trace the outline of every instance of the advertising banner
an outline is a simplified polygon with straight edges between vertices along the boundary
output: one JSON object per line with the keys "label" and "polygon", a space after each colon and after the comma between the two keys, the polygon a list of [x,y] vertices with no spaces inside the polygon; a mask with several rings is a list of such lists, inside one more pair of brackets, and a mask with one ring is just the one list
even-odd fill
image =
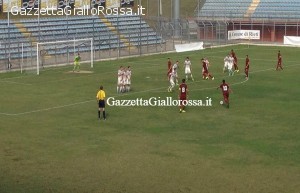
{"label": "advertising banner", "polygon": [[68,6],[72,9],[74,9],[75,4],[75,0],[58,0],[57,7],[63,9]]}
{"label": "advertising banner", "polygon": [[228,31],[228,40],[247,39],[248,40],[259,40],[260,38],[260,30],[234,30],[232,31]]}
{"label": "advertising banner", "polygon": [[120,6],[120,0],[106,0],[106,7],[109,8],[119,8]]}
{"label": "advertising banner", "polygon": [[296,45],[300,46],[300,37],[298,36],[284,36],[284,44],[291,45]]}
{"label": "advertising banner", "polygon": [[121,7],[134,7],[134,0],[121,0]]}
{"label": "advertising banner", "polygon": [[21,7],[21,0],[3,0],[3,12],[11,12],[12,8],[13,7],[17,8],[19,10]]}
{"label": "advertising banner", "polygon": [[39,7],[38,3],[39,5],[40,0],[22,0],[22,9],[30,9],[37,8]]}
{"label": "advertising banner", "polygon": [[100,6],[105,8],[106,7],[105,3],[106,5],[106,0],[91,0],[91,6],[92,8],[96,8]]}
{"label": "advertising banner", "polygon": [[91,1],[89,0],[76,0],[75,3],[75,8],[80,9],[86,9],[90,8]]}
{"label": "advertising banner", "polygon": [[0,0],[0,14],[4,13],[3,12],[3,2],[4,1]]}
{"label": "advertising banner", "polygon": [[203,42],[194,42],[196,43],[183,44],[179,44],[175,45],[176,52],[183,52],[190,51],[201,50],[205,49],[203,47]]}
{"label": "advertising banner", "polygon": [[41,8],[43,9],[47,9],[56,10],[58,6],[58,1],[56,0],[42,0],[41,4]]}

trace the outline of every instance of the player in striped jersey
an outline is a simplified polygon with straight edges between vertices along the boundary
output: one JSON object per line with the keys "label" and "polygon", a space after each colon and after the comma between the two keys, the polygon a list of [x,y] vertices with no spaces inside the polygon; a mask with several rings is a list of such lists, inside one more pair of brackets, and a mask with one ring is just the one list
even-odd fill
{"label": "player in striped jersey", "polygon": [[120,66],[119,70],[118,68],[118,72],[117,77],[118,75],[117,84],[117,93],[122,93],[124,90],[124,86],[123,75],[124,73],[123,66]]}
{"label": "player in striped jersey", "polygon": [[191,61],[190,61],[189,57],[186,57],[186,60],[184,61],[185,71],[186,79],[187,81],[190,75],[191,78],[193,82],[194,80],[192,73]]}
{"label": "player in striped jersey", "polygon": [[131,88],[131,74],[132,74],[130,66],[128,66],[126,72],[125,71],[126,77],[125,82],[126,92],[129,92]]}

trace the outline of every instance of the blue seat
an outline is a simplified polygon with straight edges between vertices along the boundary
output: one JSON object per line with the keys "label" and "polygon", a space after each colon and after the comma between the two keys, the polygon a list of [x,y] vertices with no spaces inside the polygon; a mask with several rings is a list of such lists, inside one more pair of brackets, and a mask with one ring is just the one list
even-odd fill
{"label": "blue seat", "polygon": [[[96,50],[114,49],[120,47],[122,48],[126,46],[124,42],[120,41],[119,37],[119,33],[124,37],[128,39],[128,41],[133,42],[137,45],[144,45],[164,42],[160,36],[142,19],[138,16],[107,16],[107,18],[111,24],[106,24],[97,16],[72,16],[68,17],[62,17],[42,18],[38,21],[36,18],[24,19],[17,21],[11,21],[9,30],[7,30],[7,20],[0,20],[0,38],[3,38],[7,40],[0,48],[0,57],[7,57],[8,49],[8,44],[10,44],[10,51],[14,58],[21,57],[21,53],[20,45],[23,45],[24,56],[26,55],[30,57],[37,54],[33,51],[36,46],[32,41],[49,42],[54,41],[79,39],[88,38],[94,38],[94,46]],[[72,46],[66,48],[66,45],[53,45],[44,45],[43,47],[48,50],[48,54],[54,54],[71,52],[73,48]],[[25,26],[30,35],[26,35],[19,30],[14,23],[20,23]],[[79,49],[83,51],[88,51],[89,46],[79,47]],[[117,30],[117,32],[114,30],[107,27],[112,24]]]}
{"label": "blue seat", "polygon": [[252,18],[266,18],[273,19],[271,18],[278,19],[300,19],[299,13],[300,9],[300,2],[296,0],[291,0],[287,2],[282,1],[270,0],[261,0],[260,3],[256,9],[252,16]]}

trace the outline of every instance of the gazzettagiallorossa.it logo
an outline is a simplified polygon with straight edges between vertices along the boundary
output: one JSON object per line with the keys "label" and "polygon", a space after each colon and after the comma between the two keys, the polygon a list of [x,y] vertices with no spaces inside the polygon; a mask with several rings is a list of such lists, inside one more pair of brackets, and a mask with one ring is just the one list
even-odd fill
{"label": "gazzettagiallorossa.it logo", "polygon": [[44,7],[36,8],[21,8],[17,6],[12,6],[10,10],[11,15],[32,16],[39,16],[37,15],[44,16],[69,16],[73,15],[80,16],[84,16],[91,15],[96,16],[103,15],[107,16],[112,15],[110,16],[117,15],[145,15],[145,9],[143,6],[139,5],[138,6],[135,12],[132,7],[124,7],[118,8],[120,7],[111,8],[100,6],[96,8],[91,8],[88,6],[84,5],[83,7],[76,8],[71,8],[71,6],[66,6],[63,8]]}
{"label": "gazzettagiallorossa.it logo", "polygon": [[140,98],[125,100],[123,99],[121,100],[114,97],[108,97],[106,101],[107,105],[112,106],[137,107],[139,106],[144,107],[151,106],[149,107],[162,106],[170,107],[173,106],[178,106],[182,104],[186,106],[197,106],[199,107],[212,106],[212,100],[210,97],[206,97],[206,99],[204,100],[184,100],[174,99],[171,97],[162,98],[160,97],[152,97],[148,99]]}

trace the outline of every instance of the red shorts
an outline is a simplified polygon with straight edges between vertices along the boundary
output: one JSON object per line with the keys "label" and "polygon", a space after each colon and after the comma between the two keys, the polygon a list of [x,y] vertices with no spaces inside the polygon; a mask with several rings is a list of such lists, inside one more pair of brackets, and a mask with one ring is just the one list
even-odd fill
{"label": "red shorts", "polygon": [[167,76],[170,76],[170,73],[173,71],[169,70],[168,69]]}
{"label": "red shorts", "polygon": [[234,64],[237,64],[237,58],[235,56],[234,60]]}
{"label": "red shorts", "polygon": [[187,104],[187,100],[186,96],[180,96],[180,106],[186,106]]}
{"label": "red shorts", "polygon": [[223,93],[223,97],[225,101],[228,101],[229,97],[229,93]]}

